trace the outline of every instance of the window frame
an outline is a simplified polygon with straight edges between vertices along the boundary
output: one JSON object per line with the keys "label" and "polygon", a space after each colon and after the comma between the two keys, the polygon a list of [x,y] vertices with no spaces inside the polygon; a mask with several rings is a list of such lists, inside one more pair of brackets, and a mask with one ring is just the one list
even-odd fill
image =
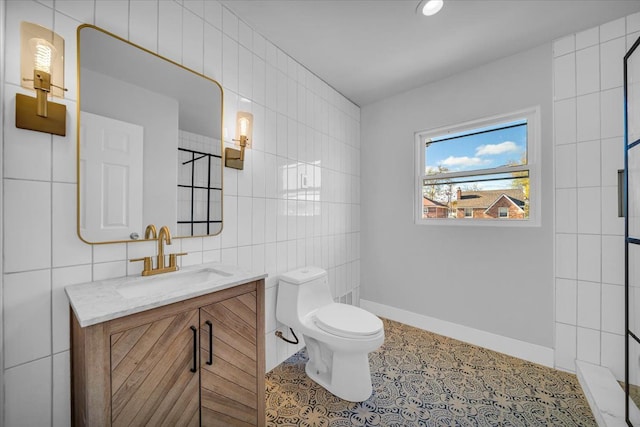
{"label": "window frame", "polygon": [[[507,207],[498,207],[498,218],[502,219],[503,218],[509,218],[509,208]],[[501,215],[504,211],[505,215]]]}
{"label": "window frame", "polygon": [[[541,167],[540,163],[541,135],[540,107],[536,106],[513,112],[487,117],[462,123],[418,131],[414,133],[415,158],[414,221],[417,225],[477,226],[518,227],[539,227],[541,223]],[[427,179],[451,178],[510,172],[529,171],[529,217],[525,219],[519,219],[499,220],[505,218],[486,219],[464,217],[464,222],[457,218],[422,218],[423,181]],[[527,165],[506,166],[489,169],[481,169],[425,175],[425,155],[424,140],[445,135],[472,131],[480,128],[499,125],[523,119],[527,121]]]}

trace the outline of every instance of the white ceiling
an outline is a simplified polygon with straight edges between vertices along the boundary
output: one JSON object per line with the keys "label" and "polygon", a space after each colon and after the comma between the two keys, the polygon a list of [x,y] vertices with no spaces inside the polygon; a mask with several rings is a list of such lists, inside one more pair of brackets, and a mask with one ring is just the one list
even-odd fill
{"label": "white ceiling", "polygon": [[640,10],[640,0],[446,0],[442,11],[433,17],[425,17],[415,13],[419,0],[223,0],[224,4],[250,26],[356,104],[363,106],[396,94],[527,49],[535,47],[563,36],[593,27]]}

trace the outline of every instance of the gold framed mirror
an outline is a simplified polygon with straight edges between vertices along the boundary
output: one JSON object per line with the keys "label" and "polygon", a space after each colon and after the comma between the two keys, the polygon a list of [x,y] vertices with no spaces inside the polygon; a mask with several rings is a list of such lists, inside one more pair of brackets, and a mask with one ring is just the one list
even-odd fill
{"label": "gold framed mirror", "polygon": [[88,243],[110,243],[143,240],[146,224],[168,225],[176,238],[219,234],[222,229],[222,206],[223,90],[218,82],[93,25],[85,24],[77,28],[78,78],[77,129],[77,227],[79,238]]}

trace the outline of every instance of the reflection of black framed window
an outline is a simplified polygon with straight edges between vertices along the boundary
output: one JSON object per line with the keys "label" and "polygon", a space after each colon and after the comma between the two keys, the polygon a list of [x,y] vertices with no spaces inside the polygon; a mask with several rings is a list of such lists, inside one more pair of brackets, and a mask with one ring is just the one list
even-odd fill
{"label": "reflection of black framed window", "polygon": [[190,235],[200,235],[211,234],[211,224],[221,224],[221,218],[214,217],[214,212],[221,212],[222,194],[222,188],[212,185],[212,158],[222,159],[220,155],[212,154],[179,147],[180,168],[186,168],[186,173],[183,169],[179,175],[188,177],[178,183],[179,209],[178,224],[185,224],[190,225]]}

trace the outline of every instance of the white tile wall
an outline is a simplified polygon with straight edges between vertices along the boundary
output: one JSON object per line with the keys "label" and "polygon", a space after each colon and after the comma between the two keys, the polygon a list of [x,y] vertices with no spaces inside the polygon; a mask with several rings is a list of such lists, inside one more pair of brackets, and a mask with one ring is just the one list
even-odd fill
{"label": "white tile wall", "polygon": [[587,48],[591,46],[597,45],[599,42],[599,28],[595,27],[581,32],[576,34],[576,42],[575,49],[579,50]]}
{"label": "white tile wall", "polygon": [[624,285],[624,236],[610,235],[602,235],[602,282],[610,284]]}
{"label": "white tile wall", "polygon": [[626,33],[626,18],[621,18],[604,24],[600,26],[600,41],[601,43],[617,38],[624,37]]}
{"label": "white tile wall", "polygon": [[600,86],[600,65],[599,46],[593,46],[588,48],[576,51],[576,83],[577,95],[582,95],[598,91]]}
{"label": "white tile wall", "polygon": [[[45,357],[4,371],[5,400],[4,405],[4,426],[47,426],[51,424],[52,414],[52,357]],[[66,409],[61,407],[56,410],[61,412]],[[64,402],[64,407],[69,403]]]}
{"label": "white tile wall", "polygon": [[[180,249],[190,253],[180,261],[185,265],[214,261],[230,262],[268,273],[266,299],[266,368],[271,369],[303,345],[291,346],[273,335],[278,328],[288,337],[289,331],[275,320],[278,274],[311,263],[327,269],[334,298],[358,304],[360,243],[360,153],[360,109],[247,25],[218,2],[193,0],[151,2],[143,0],[98,0],[94,2],[58,0],[54,2],[22,1],[6,2],[6,31],[4,91],[4,196],[3,202],[4,238],[4,336],[5,418],[1,425],[69,425],[69,346],[68,311],[64,285],[140,273],[141,266],[126,259],[151,254],[156,250],[154,244],[138,243],[89,246],[75,237],[75,176],[76,26],[82,23],[95,24],[219,81],[224,86],[225,143],[230,146],[236,111],[243,108],[254,113],[254,143],[243,171],[224,169],[224,228],[220,236],[179,240]],[[66,100],[68,136],[60,137],[16,129],[12,124],[15,93],[20,92],[18,27],[22,20],[38,23],[62,34],[66,43],[65,81],[69,89]],[[301,175],[307,175],[307,188],[301,187]]]}
{"label": "white tile wall", "polygon": [[600,364],[600,352],[601,348],[600,337],[600,332],[597,330],[579,327],[577,329],[577,359],[598,365]]}
{"label": "white tile wall", "polygon": [[619,88],[623,83],[623,62],[619,59],[624,57],[626,50],[625,39],[622,37],[603,43],[600,47],[600,54],[601,60],[600,69],[601,81],[600,85],[602,90],[605,90],[613,88]]}
{"label": "white tile wall", "polygon": [[624,335],[621,333],[615,333],[601,332],[601,365],[609,368],[616,378],[624,378],[624,362],[625,358],[624,353]]}
{"label": "white tile wall", "polygon": [[564,55],[575,51],[575,36],[573,34],[557,40],[553,44],[553,56],[556,57]]}
{"label": "white tile wall", "polygon": [[[556,233],[556,246],[555,250],[556,256],[556,278],[573,279],[577,279],[577,235],[568,233]],[[565,214],[563,213],[557,212],[556,217]]]}
{"label": "white tile wall", "polygon": [[576,142],[576,119],[576,98],[569,98],[556,102],[554,112],[554,126],[556,145],[571,143]]}
{"label": "white tile wall", "polygon": [[600,113],[600,93],[598,92],[577,97],[577,141],[579,142],[592,140],[600,135],[600,120],[596,120]]}
{"label": "white tile wall", "polygon": [[596,330],[600,329],[601,286],[599,283],[579,281],[577,287],[577,325],[586,328],[590,328]]}
{"label": "white tile wall", "polygon": [[623,335],[624,333],[624,286],[620,285],[616,285],[602,284],[602,331],[614,334]]}
{"label": "white tile wall", "polygon": [[[556,188],[570,188],[575,190],[577,179],[577,158],[576,153],[577,145],[573,142],[572,144],[558,145],[555,151],[556,167],[555,171],[556,183]],[[575,123],[573,127],[575,128]]]}
{"label": "white tile wall", "polygon": [[555,338],[555,364],[556,368],[571,371],[575,371],[575,367],[577,334],[577,327],[558,322],[556,325]]}
{"label": "white tile wall", "polygon": [[67,351],[53,355],[53,376],[52,393],[53,397],[52,412],[52,423],[53,427],[65,427],[71,425],[71,415],[67,405],[71,398],[70,376],[70,352]]}
{"label": "white tile wall", "polygon": [[[599,140],[592,141],[588,141],[577,144],[577,152],[575,160],[577,163],[577,167],[576,174],[578,187],[599,187],[601,182],[600,159],[601,145]],[[558,159],[558,169],[563,169],[563,165],[560,161],[564,159]]]}
{"label": "white tile wall", "polygon": [[611,138],[603,138],[601,141],[601,175],[602,185],[613,186],[617,186],[617,171],[624,168],[624,145],[622,136]]}
{"label": "white tile wall", "polygon": [[576,74],[575,53],[571,53],[555,58],[554,63],[554,99],[559,100],[576,96]]}
{"label": "white tile wall", "polygon": [[556,221],[556,231],[564,233],[577,233],[577,223],[576,219],[578,206],[577,201],[577,190],[574,188],[569,188],[567,189],[558,189],[556,192],[556,209],[563,214],[557,216]]}
{"label": "white tile wall", "polygon": [[[51,267],[51,241],[52,237],[51,220],[51,186],[50,182],[4,179],[4,272],[9,273]],[[9,161],[5,151],[5,164]],[[17,224],[15,227],[10,224]]]}
{"label": "white tile wall", "polygon": [[576,325],[577,313],[577,281],[574,280],[562,279],[557,278],[556,281],[556,308],[555,315],[556,321],[571,325]]}
{"label": "white tile wall", "polygon": [[[600,187],[588,187],[586,188],[578,188],[577,193],[577,229],[578,233],[589,234],[600,234],[601,226],[601,214],[600,209],[594,208],[594,205],[599,207],[601,198]],[[579,245],[579,256],[581,252],[580,251],[581,247]]]}
{"label": "white tile wall", "polygon": [[600,282],[601,278],[601,235],[582,234],[578,234],[577,239],[578,249],[577,251],[578,255],[577,259],[578,265],[577,278],[580,280],[596,282]]}
{"label": "white tile wall", "polygon": [[556,301],[555,319],[556,329],[555,365],[560,369],[575,371],[575,358],[608,367],[620,381],[624,376],[624,220],[617,216],[617,170],[623,168],[622,59],[632,37],[640,28],[640,14],[636,14],[557,40],[554,44],[554,123],[556,187]]}
{"label": "white tile wall", "polygon": [[4,304],[3,308],[4,320],[4,368],[9,368],[50,355],[51,349],[51,294],[50,271],[45,269],[5,275],[3,284]]}
{"label": "white tile wall", "polygon": [[54,354],[69,350],[70,346],[69,315],[70,310],[68,300],[64,291],[64,287],[72,284],[83,283],[91,280],[91,266],[88,264],[61,268],[54,268],[51,273],[51,291],[52,323],[52,351]]}

